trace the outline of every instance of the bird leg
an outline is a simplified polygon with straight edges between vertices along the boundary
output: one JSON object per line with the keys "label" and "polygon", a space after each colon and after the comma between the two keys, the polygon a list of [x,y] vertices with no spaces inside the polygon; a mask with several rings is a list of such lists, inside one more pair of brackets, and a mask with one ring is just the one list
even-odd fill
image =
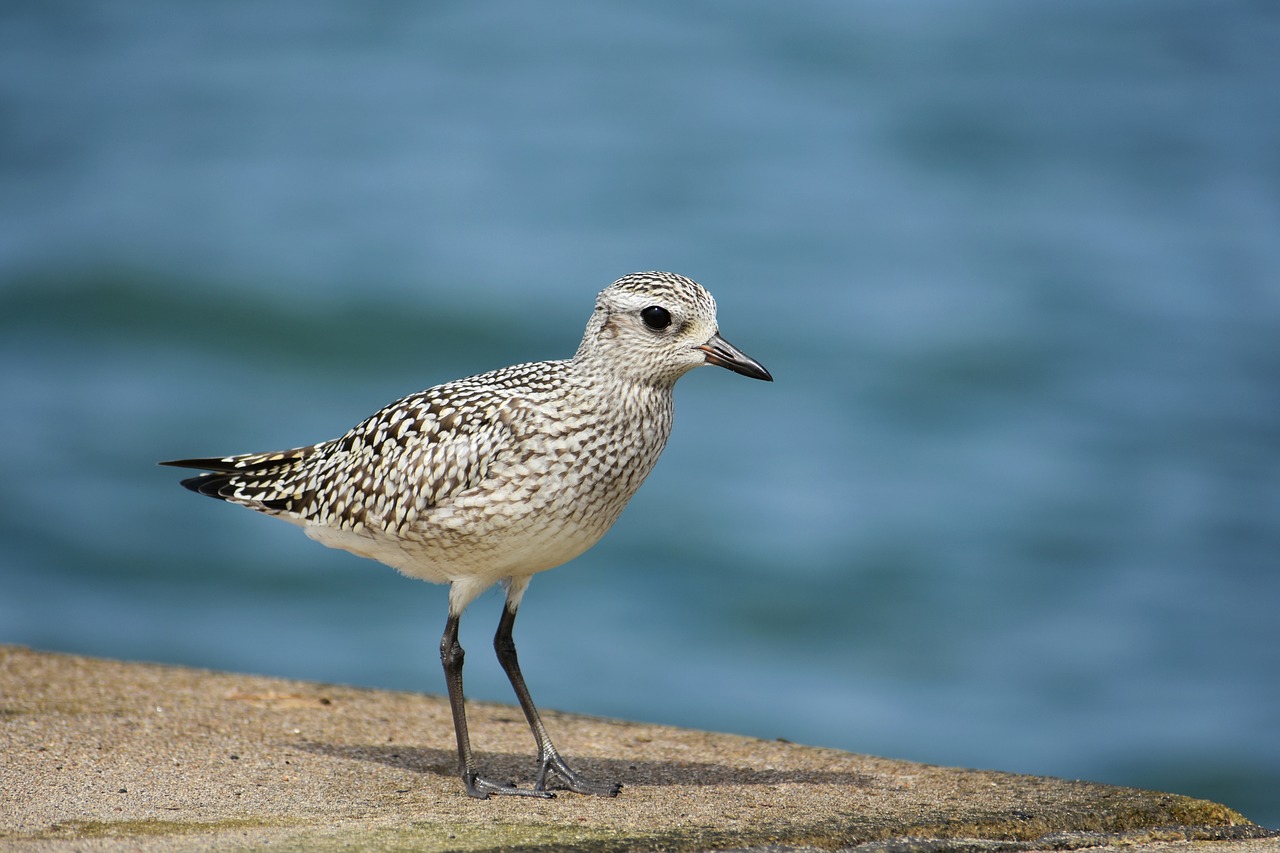
{"label": "bird leg", "polygon": [[509,596],[493,641],[498,659],[509,679],[535,738],[539,756],[539,770],[533,791],[545,792],[548,773],[558,775],[569,790],[579,793],[610,797],[617,795],[622,785],[615,783],[598,784],[588,781],[571,769],[561,757],[552,742],[545,726],[527,688],[520,669],[512,631],[518,607],[518,597]]}
{"label": "bird leg", "polygon": [[488,799],[490,795],[509,795],[543,797],[555,796],[550,792],[544,790],[541,781],[537,787],[521,789],[512,784],[495,783],[479,776],[470,745],[465,713],[462,678],[462,670],[465,653],[458,639],[459,616],[450,613],[442,638],[440,651],[454,724],[459,756],[459,764],[461,779],[467,794],[478,799]]}

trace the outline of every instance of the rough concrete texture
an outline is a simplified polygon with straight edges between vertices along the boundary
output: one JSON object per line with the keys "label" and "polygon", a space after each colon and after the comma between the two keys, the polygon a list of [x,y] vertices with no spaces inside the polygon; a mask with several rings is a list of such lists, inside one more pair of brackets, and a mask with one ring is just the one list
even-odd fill
{"label": "rough concrete texture", "polygon": [[[293,850],[705,850],[709,849],[1028,850],[1123,846],[1130,850],[1280,850],[1280,840],[1225,806],[1182,796],[1075,781],[938,767],[756,739],[562,714],[547,714],[547,723],[570,762],[591,778],[620,780],[626,786],[616,800],[563,793],[552,801],[508,797],[479,802],[464,795],[455,773],[456,755],[447,701],[436,697],[88,658],[0,645],[0,848],[25,850],[162,850],[258,848]],[[468,707],[480,761],[492,777],[526,783],[533,771],[532,741],[518,708],[477,703]]]}

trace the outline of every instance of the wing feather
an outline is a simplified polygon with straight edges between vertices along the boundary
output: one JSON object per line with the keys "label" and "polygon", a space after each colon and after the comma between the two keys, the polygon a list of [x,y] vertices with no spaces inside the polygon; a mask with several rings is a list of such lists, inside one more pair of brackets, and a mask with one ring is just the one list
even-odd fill
{"label": "wing feather", "polygon": [[441,502],[483,481],[492,463],[512,446],[511,411],[517,405],[510,395],[478,388],[468,395],[466,386],[441,393],[446,385],[406,397],[382,409],[333,441],[284,451],[168,461],[162,465],[205,470],[203,474],[183,480],[182,485],[195,492],[305,524],[312,523],[356,532],[367,528],[398,532]]}

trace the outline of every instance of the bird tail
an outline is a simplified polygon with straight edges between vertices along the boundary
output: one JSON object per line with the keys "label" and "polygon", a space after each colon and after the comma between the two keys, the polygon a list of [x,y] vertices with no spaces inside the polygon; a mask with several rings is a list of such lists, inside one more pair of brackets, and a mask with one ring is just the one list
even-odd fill
{"label": "bird tail", "polygon": [[306,478],[304,474],[307,460],[319,449],[319,444],[285,451],[237,455],[215,458],[196,458],[159,462],[165,466],[196,469],[206,472],[180,481],[182,486],[196,493],[235,503],[270,514],[288,513],[300,505]]}

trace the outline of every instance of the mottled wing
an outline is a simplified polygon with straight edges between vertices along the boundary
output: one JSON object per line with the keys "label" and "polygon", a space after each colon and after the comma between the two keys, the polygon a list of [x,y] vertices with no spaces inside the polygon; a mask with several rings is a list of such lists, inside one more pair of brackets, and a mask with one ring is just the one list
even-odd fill
{"label": "mottled wing", "polygon": [[209,459],[181,460],[162,464],[205,469],[209,472],[181,482],[191,490],[304,524],[311,523],[342,530],[400,532],[442,501],[483,481],[491,465],[512,445],[511,416],[520,404],[509,395],[491,389],[457,384],[430,389],[391,404],[335,440],[292,450]]}

